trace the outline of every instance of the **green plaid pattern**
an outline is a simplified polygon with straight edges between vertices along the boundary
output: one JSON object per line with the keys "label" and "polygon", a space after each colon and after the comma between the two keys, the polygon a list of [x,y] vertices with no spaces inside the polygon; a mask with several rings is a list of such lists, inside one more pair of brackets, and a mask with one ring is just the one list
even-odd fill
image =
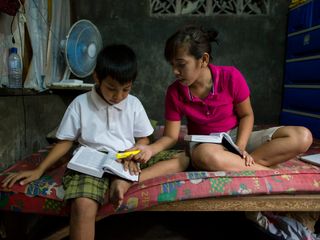
{"label": "green plaid pattern", "polygon": [[[109,179],[110,175],[106,174],[101,178],[98,178],[75,171],[68,169],[65,174],[63,178],[63,185],[65,192],[64,200],[82,197],[86,197],[95,200],[100,204],[104,204],[105,199],[105,195],[109,187]],[[175,155],[184,151],[178,150],[167,150],[158,153],[154,156],[146,163],[140,165],[141,169],[151,166],[160,161],[172,159]]]}
{"label": "green plaid pattern", "polygon": [[167,160],[174,158],[175,155],[179,153],[183,152],[185,151],[181,150],[169,149],[171,150],[166,150],[162,151],[155,155],[146,163],[140,165],[140,168],[143,169],[147,167],[149,167],[160,161]]}
{"label": "green plaid pattern", "polygon": [[103,204],[105,198],[105,194],[109,187],[109,180],[108,176],[100,178],[95,177],[70,170],[67,170],[63,178],[63,186],[65,190],[65,194],[64,198],[65,200],[82,197],[86,197],[97,201],[98,203]]}

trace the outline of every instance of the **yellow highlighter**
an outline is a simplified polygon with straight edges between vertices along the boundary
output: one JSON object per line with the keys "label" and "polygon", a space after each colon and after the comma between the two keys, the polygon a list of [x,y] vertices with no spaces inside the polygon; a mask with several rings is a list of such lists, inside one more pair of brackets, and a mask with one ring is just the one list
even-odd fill
{"label": "yellow highlighter", "polygon": [[141,150],[133,150],[135,151],[131,151],[121,152],[116,154],[116,158],[119,159],[125,158],[131,156],[129,155],[134,155],[138,154]]}

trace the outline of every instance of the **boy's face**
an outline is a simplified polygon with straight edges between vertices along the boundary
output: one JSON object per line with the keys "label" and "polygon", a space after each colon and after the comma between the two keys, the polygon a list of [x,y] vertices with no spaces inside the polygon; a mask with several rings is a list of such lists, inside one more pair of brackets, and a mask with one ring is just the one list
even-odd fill
{"label": "boy's face", "polygon": [[132,87],[132,82],[129,82],[123,85],[122,85],[117,81],[108,76],[108,77],[102,80],[101,82],[97,81],[96,82],[99,87],[102,97],[110,104],[115,104],[119,103],[127,97]]}

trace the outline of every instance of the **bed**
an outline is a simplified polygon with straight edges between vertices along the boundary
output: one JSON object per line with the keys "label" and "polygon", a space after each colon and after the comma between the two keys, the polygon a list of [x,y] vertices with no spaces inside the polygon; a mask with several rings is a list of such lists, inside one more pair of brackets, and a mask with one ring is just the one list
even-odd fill
{"label": "bed", "polygon": [[[185,172],[154,178],[132,186],[127,193],[121,207],[115,211],[109,203],[104,204],[98,212],[97,221],[114,214],[122,214],[135,211],[264,211],[309,212],[320,211],[320,168],[303,162],[295,158],[279,165],[276,169],[266,171],[212,172],[199,171],[195,172]],[[42,178],[26,186],[15,185],[10,189],[0,188],[0,210],[10,212],[33,213],[57,216],[69,216],[69,206],[64,204],[63,199],[64,192],[60,181],[66,167],[68,155],[55,166],[48,170]],[[0,181],[10,172],[34,168],[46,155],[53,145],[48,146],[34,153],[7,169],[0,174]],[[68,235],[69,227],[65,227],[51,234],[47,239],[60,239]],[[320,153],[320,141],[315,140],[307,154]],[[183,147],[183,136],[187,133],[184,125],[180,133],[180,148]],[[158,138],[162,133],[164,127],[158,127],[154,137]]]}

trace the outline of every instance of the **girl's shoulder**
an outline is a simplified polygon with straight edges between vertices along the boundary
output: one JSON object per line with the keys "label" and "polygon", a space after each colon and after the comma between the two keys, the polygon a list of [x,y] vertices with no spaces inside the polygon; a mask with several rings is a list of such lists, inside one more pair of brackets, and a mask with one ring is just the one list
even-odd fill
{"label": "girl's shoulder", "polygon": [[244,79],[244,78],[241,72],[234,66],[217,66],[213,65],[211,68],[212,73],[215,79],[215,81],[220,82],[220,84],[232,84],[240,79]]}
{"label": "girl's shoulder", "polygon": [[240,71],[234,66],[222,66],[210,64],[209,66],[210,66],[212,72],[214,73],[218,73],[228,75],[233,75],[237,74],[236,75],[240,73]]}

